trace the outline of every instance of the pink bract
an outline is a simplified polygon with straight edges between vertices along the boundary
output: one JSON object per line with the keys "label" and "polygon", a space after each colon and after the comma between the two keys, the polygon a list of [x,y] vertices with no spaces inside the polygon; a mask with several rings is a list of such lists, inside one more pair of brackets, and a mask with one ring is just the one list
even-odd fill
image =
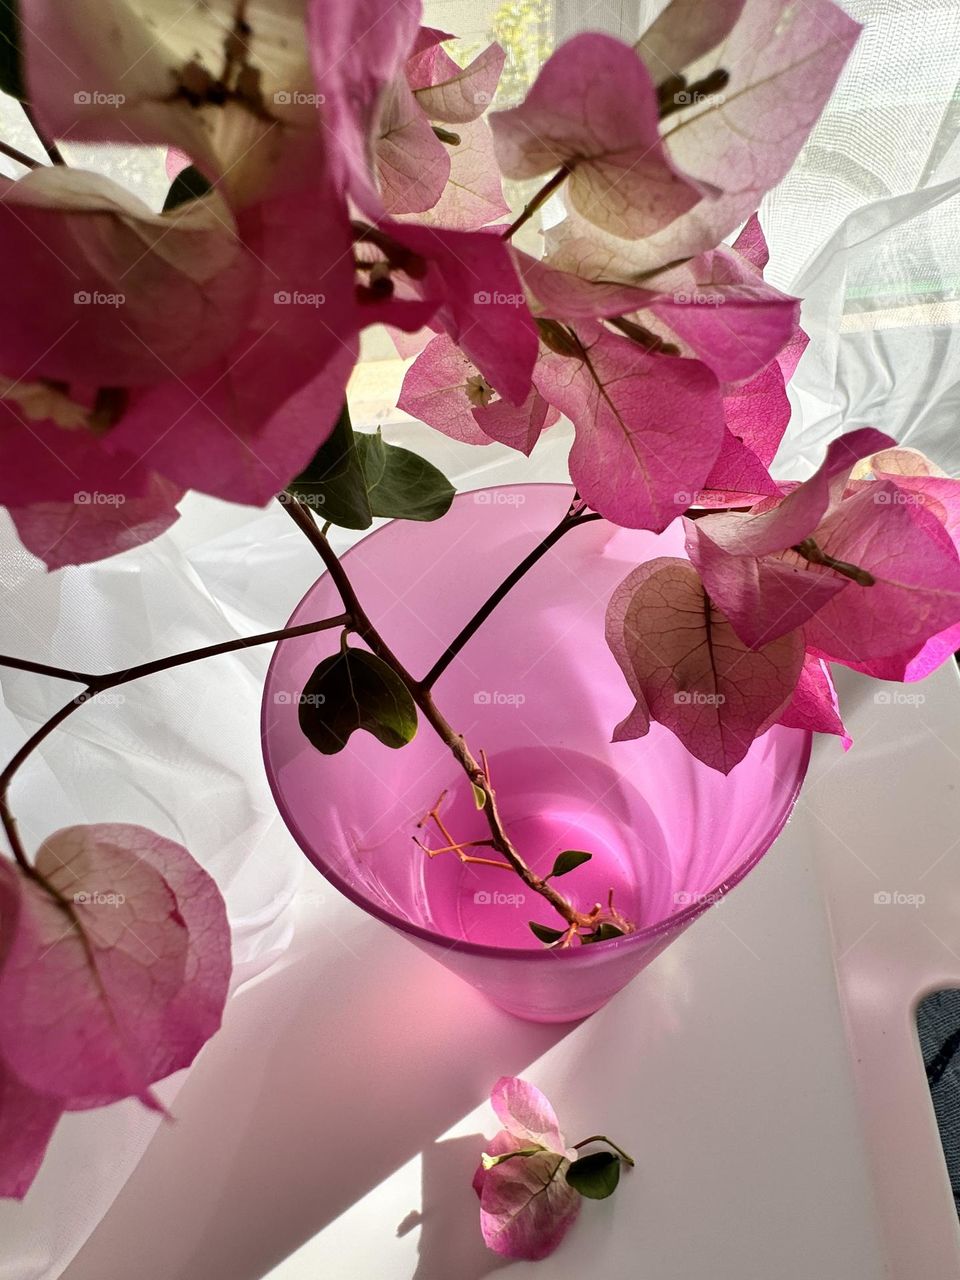
{"label": "pink bract", "polygon": [[505,61],[505,52],[499,44],[494,43],[488,46],[465,67],[460,67],[438,42],[412,55],[406,65],[406,77],[425,116],[432,120],[448,124],[465,124],[478,119],[493,100]]}
{"label": "pink bract", "polygon": [[780,714],[777,723],[790,727],[805,729],[815,732],[835,734],[841,738],[845,751],[851,747],[852,740],[847,733],[841,720],[837,695],[827,664],[818,658],[807,654],[791,702]]}
{"label": "pink bract", "polygon": [[0,1185],[18,1197],[26,1192],[60,1112],[99,1106],[132,1095],[155,1107],[151,1085],[188,1064],[219,1026],[230,977],[230,939],[224,903],[213,881],[182,847],[143,828],[122,823],[69,827],[52,835],[39,850],[34,866],[53,891],[4,862],[0,864],[0,920],[4,942],[0,958],[0,1085],[4,1103],[15,1101],[24,1127],[4,1149]]}
{"label": "pink bract", "polygon": [[[757,209],[762,196],[784,177],[823,108],[859,34],[860,26],[830,0],[816,0],[786,9],[780,0],[747,0],[730,32],[686,71],[697,82],[720,70],[728,72],[728,84],[712,93],[687,95],[687,101],[666,122],[664,147],[670,162],[690,180],[712,189],[714,194],[644,240],[638,266],[651,268],[698,254],[718,244]],[[721,30],[733,11],[725,4],[719,7],[717,30]]]}
{"label": "pink bract", "polygon": [[765,283],[759,272],[735,252],[722,248],[704,254],[682,269],[687,279],[670,293],[658,294],[649,306],[652,312],[725,382],[737,382],[756,374],[773,360],[796,332],[800,302]]}
{"label": "pink bract", "polygon": [[535,369],[535,383],[542,396],[574,422],[576,437],[569,459],[570,474],[584,500],[608,519],[627,527],[661,531],[692,502],[692,494],[702,487],[719,453],[724,428],[720,389],[714,374],[701,362],[644,352],[628,339],[614,335],[598,324],[584,322],[575,326],[581,354],[576,356],[547,353]]}
{"label": "pink bract", "polygon": [[325,138],[329,147],[335,184],[339,192],[348,192],[368,217],[378,217],[383,207],[373,177],[373,146],[381,100],[386,88],[401,71],[419,31],[421,7],[419,0],[400,0],[386,8],[377,0],[308,0],[308,37],[315,84],[324,101],[322,111]]}
{"label": "pink bract", "polygon": [[543,429],[555,423],[559,414],[532,388],[524,404],[517,406],[495,396],[478,370],[445,333],[431,340],[406,372],[398,401],[399,408],[454,439],[469,444],[488,444],[495,439],[526,454],[530,452]]}
{"label": "pink bract", "polygon": [[498,159],[505,176],[525,180],[565,167],[569,172],[565,193],[576,209],[591,222],[622,237],[640,237],[659,230],[699,202],[706,188],[688,178],[673,164],[661,143],[656,88],[646,68],[629,46],[605,34],[581,34],[567,41],[546,63],[522,105],[490,116]]}
{"label": "pink bract", "polygon": [[399,75],[386,89],[383,98],[375,148],[376,168],[381,199],[387,212],[394,215],[422,212],[433,208],[440,199],[450,177],[451,159],[447,148],[434,132],[430,122],[420,108],[405,79]]}
{"label": "pink bract", "polygon": [[614,742],[645,735],[653,718],[668,727],[694,756],[726,774],[745,756],[753,740],[790,702],[805,659],[801,633],[794,631],[754,650],[746,648],[723,613],[707,598],[696,570],[688,561],[660,557],[635,569],[614,593],[607,610],[607,640],[636,698],[636,706],[614,731]]}
{"label": "pink bract", "polygon": [[449,155],[450,166],[449,179],[437,202],[415,220],[422,224],[466,231],[478,230],[501,219],[510,212],[504,197],[500,173],[494,156],[491,130],[485,120],[480,119],[456,127],[459,144],[451,148]]}
{"label": "pink bract", "polygon": [[821,467],[814,476],[761,514],[724,512],[687,522],[687,550],[713,600],[722,608],[744,642],[756,646],[794,629],[851,583],[833,572],[821,575],[810,571],[806,563],[791,555],[785,560],[780,556],[815,533],[831,501],[831,492],[839,488],[838,498],[856,460],[888,444],[890,440],[872,429],[863,429],[834,440]]}
{"label": "pink bract", "polygon": [[[302,199],[282,195],[230,215],[214,194],[161,216],[152,214],[108,180],[79,171],[46,169],[7,186],[0,202],[0,223],[9,212],[8,241],[18,248],[9,275],[9,304],[0,313],[0,372],[5,392],[0,429],[0,500],[10,507],[27,543],[53,567],[106,556],[155,535],[176,518],[175,503],[187,487],[239,502],[265,503],[306,465],[337,419],[364,317],[355,300],[350,230],[344,212],[332,198],[322,222]],[[100,494],[85,511],[84,494]]]}
{"label": "pink bract", "polygon": [[4,957],[0,987],[0,1023],[4,1064],[25,1084],[75,1110],[133,1095],[150,1102],[149,1085],[187,1064],[219,1025],[230,970],[229,939],[223,902],[214,884],[184,849],[140,827],[119,824],[66,828],[48,839],[37,854],[36,869],[71,903],[71,917],[41,885],[21,876],[15,930]]}
{"label": "pink bract", "polygon": [[397,222],[383,222],[379,228],[423,261],[425,271],[410,281],[415,294],[437,306],[430,327],[444,330],[483,375],[497,393],[512,404],[521,406],[530,394],[532,373],[539,349],[537,329],[527,307],[523,288],[508,247],[496,232],[447,230]]}
{"label": "pink bract", "polygon": [[[936,514],[919,503],[912,505],[897,501],[898,487],[893,481],[879,479],[841,501],[816,530],[817,543],[830,554],[860,566],[873,576],[875,584],[865,589],[854,584],[815,613],[804,628],[809,648],[820,656],[870,671],[873,660],[886,660],[907,653],[917,653],[941,632],[952,633],[960,622],[960,559],[956,545]],[[895,678],[903,678],[907,663]],[[948,482],[957,490],[960,482]]]}
{"label": "pink bract", "polygon": [[563,1153],[565,1144],[554,1109],[543,1093],[534,1086],[516,1077],[501,1077],[494,1086],[491,1095],[491,1103],[498,1118],[509,1133],[523,1142],[534,1143]]}
{"label": "pink bract", "polygon": [[540,1152],[503,1161],[486,1170],[481,1163],[472,1183],[481,1201],[481,1229],[486,1245],[501,1256],[538,1261],[555,1251],[579,1213],[581,1195],[566,1182],[565,1172],[578,1153],[567,1147],[551,1104],[537,1088],[518,1078],[502,1077],[494,1087],[490,1101],[504,1126],[486,1146],[486,1154],[499,1157],[511,1151],[543,1147]]}

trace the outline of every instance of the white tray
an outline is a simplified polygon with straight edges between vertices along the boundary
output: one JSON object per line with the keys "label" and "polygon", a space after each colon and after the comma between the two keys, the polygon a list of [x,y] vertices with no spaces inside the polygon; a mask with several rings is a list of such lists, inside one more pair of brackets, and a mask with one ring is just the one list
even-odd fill
{"label": "white tray", "polygon": [[[845,759],[836,740],[817,742],[807,784],[791,823],[762,864],[603,1010],[574,1029],[525,1025],[487,1005],[478,994],[338,896],[308,867],[295,944],[286,962],[232,1002],[225,1030],[207,1049],[176,1100],[177,1123],[163,1129],[102,1224],[66,1274],[66,1280],[100,1280],[135,1270],[139,1280],[471,1280],[512,1271],[481,1245],[470,1177],[483,1140],[497,1126],[483,1099],[497,1075],[521,1072],[548,1092],[572,1138],[608,1132],[638,1159],[613,1200],[585,1206],[578,1226],[540,1273],[559,1280],[590,1274],[656,1280],[945,1280],[960,1274],[957,1224],[913,1025],[916,998],[937,986],[960,984],[957,853],[960,827],[960,688],[952,663],[921,686],[881,686],[851,675],[840,690],[856,745]],[[922,907],[874,901],[876,894],[926,895]],[[899,700],[905,692],[924,696],[919,706]]]}

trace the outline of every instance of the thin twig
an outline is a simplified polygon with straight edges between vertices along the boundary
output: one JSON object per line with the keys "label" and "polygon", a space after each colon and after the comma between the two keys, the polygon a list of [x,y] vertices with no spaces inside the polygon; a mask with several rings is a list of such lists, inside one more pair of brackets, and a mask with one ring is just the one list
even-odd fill
{"label": "thin twig", "polygon": [[27,168],[34,169],[42,167],[41,163],[5,141],[0,140],[0,153],[4,154]]}
{"label": "thin twig", "polygon": [[471,844],[488,844],[492,842],[467,842],[463,845],[452,845],[444,848],[434,849],[427,846],[415,836],[412,836],[414,842],[422,852],[431,858],[441,854],[453,852],[457,854],[459,860],[462,864],[481,865],[502,869],[514,874],[514,868],[507,862],[467,854],[461,851]]}
{"label": "thin twig", "polygon": [[36,874],[25,853],[9,803],[9,789],[16,773],[37,747],[70,715],[104,691],[165,670],[189,663],[256,646],[347,625],[350,620],[346,613],[334,617],[247,637],[241,637],[147,662],[119,671],[93,676],[11,658],[0,658],[0,664],[83,683],[87,687],[40,725],[15,754],[0,774],[0,820],[15,859],[25,872],[36,879]]}
{"label": "thin twig", "polygon": [[484,622],[512,589],[567,532],[580,525],[601,519],[600,515],[593,511],[582,514],[574,515],[567,514],[514,569],[479,608],[450,643],[421,681],[423,688],[430,689]]}
{"label": "thin twig", "polygon": [[573,164],[564,163],[558,170],[534,195],[514,221],[502,234],[502,239],[511,240],[513,236],[563,183],[573,170]]}
{"label": "thin twig", "polygon": [[27,118],[37,137],[51,161],[55,165],[66,165],[65,161],[55,142],[45,134],[39,125],[32,107],[28,102],[21,100],[21,106]]}
{"label": "thin twig", "polygon": [[90,673],[72,671],[68,669],[11,656],[0,655],[0,666],[8,667],[54,678],[85,685],[89,685],[98,678]]}
{"label": "thin twig", "polygon": [[610,1147],[631,1167],[635,1166],[635,1161],[615,1143],[607,1137],[603,1135],[594,1135],[574,1144],[574,1149],[579,1150],[585,1146],[595,1143],[600,1142],[604,1143]]}
{"label": "thin twig", "polygon": [[462,864],[484,865],[506,870],[513,873],[514,868],[507,862],[465,854],[465,849],[481,847],[496,848],[493,839],[480,839],[465,841],[455,840],[440,817],[440,808],[447,793],[445,788],[434,806],[417,824],[418,829],[422,829],[431,820],[435,823],[441,835],[447,842],[445,846],[438,848],[432,848],[428,846],[416,836],[412,837],[419,849],[431,859],[441,854],[454,852]]}

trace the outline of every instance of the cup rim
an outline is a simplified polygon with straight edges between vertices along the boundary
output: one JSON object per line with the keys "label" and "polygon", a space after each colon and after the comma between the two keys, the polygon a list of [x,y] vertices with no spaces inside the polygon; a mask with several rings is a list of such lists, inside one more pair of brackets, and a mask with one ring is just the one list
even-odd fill
{"label": "cup rim", "polygon": [[[583,962],[582,947],[549,950],[496,945],[451,937],[412,922],[365,897],[328,865],[308,840],[286,802],[270,757],[267,724],[268,692],[283,646],[311,637],[296,637],[276,643],[264,681],[261,705],[261,748],[270,791],[288,831],[312,865],[343,895],[367,913],[395,929],[442,949],[499,959],[541,961],[547,956],[568,963]],[[812,747],[812,731],[795,730],[806,738],[797,757],[796,776],[771,827],[724,881],[678,912],[628,934],[591,945],[588,956],[623,952],[639,943],[648,943],[667,933],[682,929],[722,899],[743,880],[775,843],[792,813],[807,775]],[[543,481],[490,485],[457,492],[453,501],[474,493],[534,488],[573,492],[571,484]],[[397,521],[390,520],[364,534],[339,557],[344,561],[362,545],[390,529]],[[298,602],[284,626],[289,626],[326,572],[325,568]]]}

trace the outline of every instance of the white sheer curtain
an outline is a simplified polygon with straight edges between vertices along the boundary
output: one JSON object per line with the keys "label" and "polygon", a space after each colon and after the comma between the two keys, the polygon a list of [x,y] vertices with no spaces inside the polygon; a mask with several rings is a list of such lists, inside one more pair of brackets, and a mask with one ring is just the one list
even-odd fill
{"label": "white sheer curtain", "polygon": [[634,42],[665,4],[665,0],[555,0],[553,25],[557,44],[579,31],[590,30],[602,31],[627,41]]}
{"label": "white sheer curtain", "polygon": [[960,123],[960,6],[950,0],[850,0],[846,7],[866,28],[831,102],[790,175],[766,200],[762,215],[772,247],[771,275],[775,282],[804,297],[803,321],[813,340],[795,379],[798,409],[780,461],[796,470],[815,461],[824,438],[839,430],[870,424],[933,456],[954,475],[960,471],[957,321],[960,316]]}

